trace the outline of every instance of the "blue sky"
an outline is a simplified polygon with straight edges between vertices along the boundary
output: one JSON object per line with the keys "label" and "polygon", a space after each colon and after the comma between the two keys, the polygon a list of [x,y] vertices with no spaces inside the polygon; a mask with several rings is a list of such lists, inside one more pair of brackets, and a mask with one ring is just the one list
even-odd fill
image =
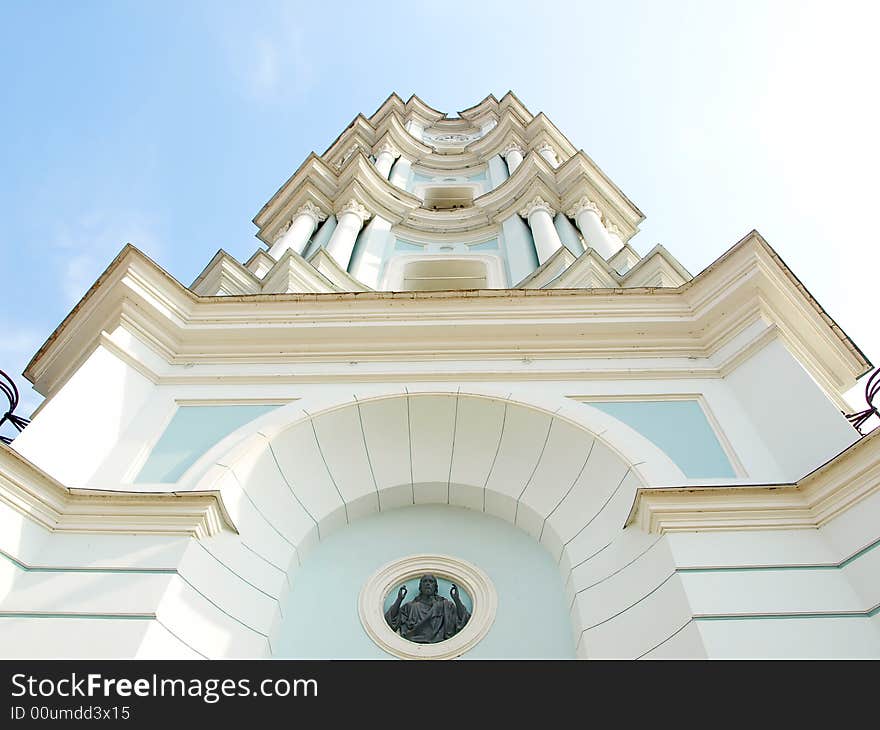
{"label": "blue sky", "polygon": [[371,113],[389,94],[418,95],[434,107],[451,113],[512,89],[533,113],[543,111],[600,165],[648,216],[632,245],[643,254],[659,241],[696,274],[754,227],[761,231],[813,294],[870,358],[880,362],[880,332],[872,305],[880,259],[875,220],[880,162],[878,5],[866,2],[551,2],[425,3],[124,2],[0,2],[0,94],[0,265],[5,296],[0,315],[0,368],[12,373],[25,392],[23,413],[40,403],[20,374],[25,364],[127,240],[188,285],[219,247],[244,260],[258,247],[251,218],[312,150],[323,152],[358,112]]}

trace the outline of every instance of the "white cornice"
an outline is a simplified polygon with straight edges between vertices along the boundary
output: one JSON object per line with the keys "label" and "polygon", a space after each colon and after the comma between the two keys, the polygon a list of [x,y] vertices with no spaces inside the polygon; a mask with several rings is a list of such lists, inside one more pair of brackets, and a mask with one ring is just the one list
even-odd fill
{"label": "white cornice", "polygon": [[228,514],[218,492],[176,492],[154,493],[103,491],[66,488],[8,446],[0,445],[0,501],[50,531],[95,533],[173,535],[201,538],[217,535],[224,530],[237,531]]}
{"label": "white cornice", "polygon": [[639,488],[625,525],[635,525],[648,532],[715,531],[767,529],[814,529],[822,526],[865,498],[880,491],[880,428],[858,441],[826,464],[795,483],[722,487],[716,486],[679,488]]}
{"label": "white cornice", "polygon": [[121,325],[168,362],[246,362],[386,359],[391,355],[400,358],[506,358],[510,357],[571,358],[641,357],[708,358],[758,317],[773,325],[802,363],[830,394],[847,390],[869,365],[852,343],[826,321],[827,315],[795,286],[793,278],[759,235],[752,234],[687,284],[671,289],[545,289],[481,290],[465,292],[367,292],[201,297],[193,294],[133,247],[127,246],[29,364],[25,375],[44,396],[53,393],[97,343],[101,333]]}

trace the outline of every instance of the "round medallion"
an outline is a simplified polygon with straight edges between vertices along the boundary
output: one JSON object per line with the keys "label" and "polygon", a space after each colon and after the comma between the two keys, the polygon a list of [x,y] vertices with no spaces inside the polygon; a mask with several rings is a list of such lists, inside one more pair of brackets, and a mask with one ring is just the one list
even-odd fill
{"label": "round medallion", "polygon": [[461,656],[484,637],[493,623],[497,606],[497,594],[488,576],[476,566],[454,557],[438,555],[415,555],[394,561],[380,568],[365,584],[359,596],[359,614],[362,625],[373,641],[385,651],[400,658],[446,659]]}

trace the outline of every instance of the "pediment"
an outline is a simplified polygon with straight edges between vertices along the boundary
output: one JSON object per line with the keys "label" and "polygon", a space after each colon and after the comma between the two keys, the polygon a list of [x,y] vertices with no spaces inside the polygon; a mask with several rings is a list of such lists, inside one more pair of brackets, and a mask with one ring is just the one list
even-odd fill
{"label": "pediment", "polygon": [[546,287],[575,262],[575,256],[565,246],[561,246],[537,269],[513,288],[540,289]]}
{"label": "pediment", "polygon": [[627,288],[640,287],[675,288],[682,285],[693,278],[690,274],[662,245],[658,244],[636,264],[622,279],[623,286]]}
{"label": "pediment", "polygon": [[555,280],[547,288],[618,288],[620,284],[618,277],[614,271],[601,255],[592,248],[588,248]]}

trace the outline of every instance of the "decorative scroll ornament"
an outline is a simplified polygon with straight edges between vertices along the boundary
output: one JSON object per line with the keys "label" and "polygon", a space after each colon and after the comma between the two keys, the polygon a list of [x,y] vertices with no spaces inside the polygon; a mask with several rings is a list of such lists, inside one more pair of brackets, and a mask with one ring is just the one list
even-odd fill
{"label": "decorative scroll ornament", "polygon": [[335,166],[337,170],[341,170],[342,166],[360,149],[360,145],[358,143],[354,143],[342,156]]}
{"label": "decorative scroll ornament", "polygon": [[292,220],[287,220],[278,230],[275,234],[273,238],[273,243],[278,241],[289,229],[292,223]]}
{"label": "decorative scroll ornament", "polygon": [[353,213],[361,218],[361,224],[371,217],[372,213],[354,198],[352,198],[338,209],[336,214],[337,218],[346,213]]}
{"label": "decorative scroll ornament", "polygon": [[326,220],[327,216],[320,208],[310,201],[308,201],[296,210],[296,216],[304,215],[308,215],[314,219],[316,227],[322,221]]}
{"label": "decorative scroll ornament", "polygon": [[478,138],[478,135],[468,135],[457,133],[446,133],[448,134],[430,135],[426,135],[426,136],[430,142],[444,144],[460,144],[467,143]]}
{"label": "decorative scroll ornament", "polygon": [[586,197],[583,197],[569,209],[566,214],[570,218],[576,218],[581,213],[585,211],[593,212],[601,218],[601,211],[596,203],[590,200]]}
{"label": "decorative scroll ornament", "polygon": [[615,236],[622,239],[621,231],[617,225],[612,222],[606,220],[604,223],[606,229],[610,235]]}
{"label": "decorative scroll ornament", "polygon": [[392,158],[397,159],[402,153],[386,138],[375,151],[376,157],[383,153],[389,154]]}
{"label": "decorative scroll ornament", "polygon": [[535,212],[539,210],[545,210],[551,217],[555,216],[556,212],[547,201],[543,200],[540,196],[536,196],[518,212],[520,216],[527,219]]}
{"label": "decorative scroll ornament", "polygon": [[518,152],[521,156],[525,156],[525,150],[518,144],[514,142],[511,142],[504,147],[500,153],[501,156],[506,159],[509,153],[514,152]]}

